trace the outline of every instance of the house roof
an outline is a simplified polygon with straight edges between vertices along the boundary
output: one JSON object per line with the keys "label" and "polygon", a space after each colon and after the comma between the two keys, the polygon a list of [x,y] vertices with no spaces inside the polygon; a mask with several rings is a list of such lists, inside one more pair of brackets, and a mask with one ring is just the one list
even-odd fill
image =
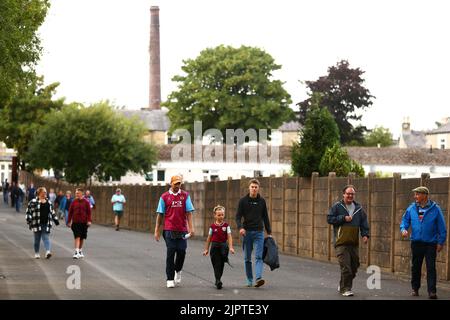
{"label": "house roof", "polygon": [[403,140],[407,147],[408,148],[426,148],[427,146],[426,137],[425,135],[426,133],[422,131],[416,131],[413,130],[409,131],[404,131],[402,132],[402,136]]}
{"label": "house roof", "polygon": [[138,117],[142,121],[143,121],[146,127],[150,131],[168,131],[170,125],[170,121],[167,115],[168,109],[159,109],[157,110],[119,110],[122,114],[128,118],[132,118],[134,116]]}
{"label": "house roof", "polygon": [[300,123],[296,121],[292,121],[288,122],[285,122],[277,129],[284,132],[288,132],[291,131],[298,132],[301,128],[302,127]]}
{"label": "house roof", "polygon": [[362,164],[369,165],[423,165],[428,166],[432,165],[439,166],[450,166],[450,149],[433,149],[430,153],[430,149],[422,148],[393,148],[359,147],[346,147],[346,149],[351,158]]}
{"label": "house roof", "polygon": [[[437,166],[450,166],[450,149],[433,149],[430,153],[430,149],[418,148],[409,149],[401,148],[393,148],[389,147],[385,148],[367,147],[345,147],[350,157],[354,160],[364,165],[419,165],[428,166],[432,165]],[[288,165],[291,161],[291,146],[279,146],[279,163]],[[176,144],[158,146],[160,161],[171,161],[171,156],[172,150]],[[191,145],[191,159],[193,162],[194,154],[194,145]],[[225,145],[222,145],[223,151],[223,159],[226,160],[226,150]],[[248,161],[248,147],[246,150],[246,161]],[[236,149],[233,156],[236,162]],[[210,146],[203,146],[203,152],[205,152],[205,148]],[[267,152],[270,157],[270,146]],[[260,161],[258,156],[258,162],[263,163],[265,161]]]}
{"label": "house roof", "polygon": [[450,133],[450,122],[443,125],[436,129],[432,130],[431,131],[427,133],[427,135],[434,134],[446,133]]}

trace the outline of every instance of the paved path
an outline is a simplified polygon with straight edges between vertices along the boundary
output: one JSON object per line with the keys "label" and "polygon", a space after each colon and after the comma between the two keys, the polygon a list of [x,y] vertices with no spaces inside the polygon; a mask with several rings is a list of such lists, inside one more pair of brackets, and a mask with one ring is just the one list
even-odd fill
{"label": "paved path", "polygon": [[[427,299],[422,291],[422,296],[417,298],[409,297],[410,287],[407,279],[398,279],[389,274],[382,274],[381,290],[368,290],[366,282],[369,275],[361,268],[355,281],[354,290],[356,294],[353,298],[344,298],[338,294],[336,288],[339,276],[338,266],[334,264],[284,255],[280,256],[281,268],[271,271],[266,265],[264,275],[267,284],[260,288],[246,288],[242,252],[238,249],[236,254],[229,257],[234,268],[226,266],[223,279],[224,287],[221,291],[213,286],[213,272],[209,257],[203,257],[201,253],[204,244],[203,240],[190,239],[183,274],[181,287],[170,289],[165,288],[165,245],[163,241],[157,243],[151,234],[147,233],[124,230],[117,232],[111,227],[94,225],[90,228],[84,251],[86,256],[83,260],[72,260],[73,248],[73,237],[70,229],[62,225],[54,228],[51,235],[53,256],[50,260],[33,258],[33,235],[26,225],[24,213],[18,213],[1,203],[0,208],[0,299],[92,299],[109,300],[113,299],[130,300],[151,299],[180,300],[184,299],[197,300],[260,300],[283,299],[308,300],[361,299],[365,300],[378,299]],[[81,278],[81,289],[68,289],[67,283],[72,274],[66,271],[79,267]],[[448,287],[438,288],[438,293],[441,299],[450,299],[450,291]],[[41,244],[41,255],[45,250]]]}

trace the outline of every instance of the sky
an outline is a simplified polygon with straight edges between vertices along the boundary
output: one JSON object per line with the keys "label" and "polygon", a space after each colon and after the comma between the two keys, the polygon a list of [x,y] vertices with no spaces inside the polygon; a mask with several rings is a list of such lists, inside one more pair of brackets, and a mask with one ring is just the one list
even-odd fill
{"label": "sky", "polygon": [[450,28],[450,1],[446,0],[192,0],[52,0],[46,20],[39,31],[44,51],[37,69],[45,78],[45,83],[60,82],[56,97],[65,97],[67,102],[75,101],[90,104],[106,99],[119,106],[124,106],[128,109],[138,109],[148,106],[149,84],[149,51],[150,6],[160,6],[161,92],[163,101],[178,87],[171,80],[173,76],[182,74],[183,60],[196,58],[202,50],[223,44],[237,47],[244,45],[261,48],[271,55],[282,68],[274,73],[274,78],[281,80],[292,98],[292,106],[308,97],[304,82],[326,75],[329,67],[344,59],[349,61],[350,67],[363,69],[364,85],[375,98],[372,106],[363,112],[362,123],[370,129],[379,126],[388,127],[397,139],[403,122],[408,116],[412,130],[428,130],[436,127],[435,122],[450,115],[450,103],[448,99],[450,88],[450,43],[448,35]]}

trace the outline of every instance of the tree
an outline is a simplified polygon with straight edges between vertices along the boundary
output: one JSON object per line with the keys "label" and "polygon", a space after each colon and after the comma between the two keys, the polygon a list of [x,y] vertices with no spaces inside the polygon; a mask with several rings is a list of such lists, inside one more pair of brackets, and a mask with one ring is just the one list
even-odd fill
{"label": "tree", "polygon": [[312,97],[313,93],[320,93],[322,96],[321,104],[327,108],[333,116],[338,126],[340,133],[340,140],[342,144],[348,144],[354,140],[361,144],[363,143],[363,135],[366,130],[366,127],[360,125],[355,128],[349,120],[358,121],[361,119],[362,115],[357,112],[366,109],[372,105],[371,99],[375,97],[370,94],[369,90],[363,86],[364,80],[361,76],[365,73],[358,68],[354,69],[349,67],[348,61],[342,60],[335,66],[329,67],[327,76],[323,76],[315,81],[305,81],[309,91],[309,98],[297,104],[299,107],[298,118],[300,123],[304,124],[306,120],[306,116],[312,105]]}
{"label": "tree", "polygon": [[389,129],[382,127],[375,127],[374,129],[365,136],[365,140],[364,145],[369,147],[378,146],[378,144],[382,147],[387,147],[393,145],[393,139],[392,134],[389,130]]}
{"label": "tree", "polygon": [[182,68],[186,76],[174,76],[172,80],[178,82],[178,90],[171,93],[164,104],[169,110],[168,115],[171,122],[170,133],[177,129],[187,129],[194,137],[194,121],[202,121],[202,126],[204,130],[215,128],[221,131],[224,138],[226,129],[277,129],[283,122],[293,119],[294,115],[289,106],[291,99],[289,94],[283,89],[281,80],[271,80],[273,71],[277,70],[282,67],[274,63],[274,59],[261,49],[244,46],[237,48],[222,45],[215,48],[204,49],[197,58],[185,60]]}
{"label": "tree", "polygon": [[26,156],[27,160],[32,168],[47,169],[51,168],[64,172],[65,179],[71,183],[83,183],[93,176],[103,182],[111,177],[118,179],[129,171],[140,173],[150,171],[157,158],[154,146],[143,141],[143,137],[146,132],[144,125],[137,118],[129,119],[114,111],[108,102],[101,102],[86,108],[78,104],[67,105],[61,111],[53,111],[45,118],[46,122],[33,139],[30,149]]}
{"label": "tree", "polygon": [[0,103],[0,109],[8,105],[16,95],[20,88],[35,80],[35,73],[34,68],[40,56],[42,50],[37,32],[38,29],[44,21],[50,5],[49,0],[0,0]]}
{"label": "tree", "polygon": [[[41,77],[23,87],[21,87],[17,94],[8,105],[0,109],[0,141],[2,141],[10,148],[14,148],[17,152],[19,159],[27,152],[30,142],[37,132],[44,124],[44,117],[53,110],[60,110],[64,103],[64,99],[53,100],[53,96],[59,83],[54,83],[44,87],[43,84],[43,78]],[[22,169],[24,169],[25,164],[22,162]]]}
{"label": "tree", "polygon": [[321,175],[325,176],[329,174],[329,172],[335,172],[337,177],[343,177],[348,176],[350,172],[354,172],[358,177],[364,177],[365,173],[363,167],[357,162],[350,158],[346,150],[341,147],[339,143],[335,143],[335,144],[327,149],[324,154],[320,162],[319,169]]}
{"label": "tree", "polygon": [[328,147],[339,141],[339,130],[335,121],[327,108],[320,106],[320,96],[316,94],[313,98],[312,106],[308,112],[305,123],[300,132],[300,143],[294,142],[291,154],[292,162],[292,171],[299,176],[307,177],[311,176],[312,172],[318,172],[321,159],[327,148]]}

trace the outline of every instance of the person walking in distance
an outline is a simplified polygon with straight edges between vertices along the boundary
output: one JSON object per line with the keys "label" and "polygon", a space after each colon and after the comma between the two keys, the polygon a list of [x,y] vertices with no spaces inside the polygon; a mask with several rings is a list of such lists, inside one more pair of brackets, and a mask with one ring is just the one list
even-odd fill
{"label": "person walking in distance", "polygon": [[88,227],[91,225],[91,209],[90,204],[83,196],[83,190],[80,188],[76,188],[75,198],[72,202],[69,209],[67,226],[70,227],[73,232],[74,238],[75,248],[75,252],[73,256],[74,259],[84,258],[84,254],[82,249],[84,242],[87,238]]}
{"label": "person walking in distance", "polygon": [[[271,237],[271,228],[265,199],[259,194],[260,182],[256,179],[251,179],[249,183],[249,193],[239,200],[236,216],[236,224],[240,234],[243,238],[243,244],[245,265],[245,269],[247,280],[247,286],[252,288],[253,284],[252,257],[252,252],[255,247],[255,273],[256,277],[255,288],[264,285],[265,281],[262,277],[263,271],[264,227],[269,237]],[[242,219],[244,220],[242,224]]]}
{"label": "person walking in distance", "polygon": [[430,299],[437,299],[436,280],[436,261],[437,253],[441,251],[445,243],[447,235],[445,220],[441,209],[437,203],[429,199],[429,188],[420,186],[412,190],[414,193],[414,202],[409,205],[404,214],[400,226],[401,235],[405,238],[408,237],[408,230],[411,226],[411,237],[410,235],[412,257],[411,276],[412,296],[418,296],[421,283],[421,271],[424,258],[426,263],[428,295]]}
{"label": "person walking in distance", "polygon": [[166,284],[168,288],[172,288],[181,283],[181,275],[186,253],[187,245],[187,240],[186,236],[194,236],[195,232],[193,222],[193,216],[194,208],[189,193],[181,189],[182,177],[177,175],[171,177],[171,188],[160,197],[157,209],[157,217],[154,236],[157,242],[160,238],[160,226],[164,218],[163,237],[166,243],[167,252],[166,261],[166,275],[167,279]]}
{"label": "person walking in distance", "polygon": [[124,205],[126,202],[126,200],[123,194],[121,194],[121,189],[117,187],[116,192],[113,196],[112,195],[111,202],[113,205],[113,210],[115,217],[115,221],[116,231],[119,231],[120,227],[120,221],[123,215],[124,211]]}
{"label": "person walking in distance", "polygon": [[211,243],[210,256],[214,271],[215,279],[215,284],[218,289],[222,289],[223,284],[221,280],[223,273],[225,262],[228,262],[228,253],[230,252],[234,255],[233,241],[229,224],[224,221],[225,213],[225,207],[218,205],[213,209],[215,222],[210,226],[203,253],[204,256],[208,255],[209,248]]}
{"label": "person walking in distance", "polygon": [[36,259],[40,259],[40,243],[42,238],[46,251],[45,258],[48,259],[52,256],[51,249],[50,233],[53,223],[59,226],[59,220],[54,210],[51,202],[47,198],[47,193],[45,187],[39,187],[37,191],[38,198],[35,198],[29,201],[26,213],[26,220],[29,227],[34,233],[34,250]]}
{"label": "person walking in distance", "polygon": [[343,199],[335,203],[330,209],[327,218],[327,222],[333,226],[334,234],[334,242],[336,254],[340,265],[341,275],[338,290],[344,297],[349,297],[354,295],[352,290],[353,280],[356,276],[357,271],[360,265],[359,258],[359,235],[361,235],[363,242],[367,243],[369,236],[369,228],[367,215],[361,205],[354,200],[356,191],[354,185],[346,185],[343,189]]}

